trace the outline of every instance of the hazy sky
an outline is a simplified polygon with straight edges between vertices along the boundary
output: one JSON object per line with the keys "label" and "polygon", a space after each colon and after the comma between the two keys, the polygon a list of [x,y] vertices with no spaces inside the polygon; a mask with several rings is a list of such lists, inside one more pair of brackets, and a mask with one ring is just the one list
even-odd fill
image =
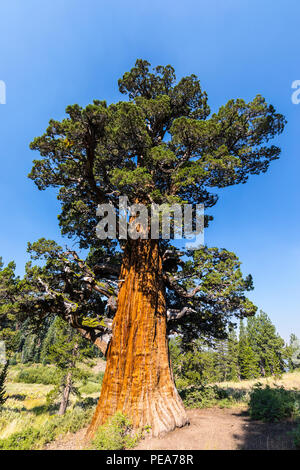
{"label": "hazy sky", "polygon": [[285,131],[275,142],[283,148],[281,158],[273,163],[265,175],[251,176],[247,184],[221,190],[218,204],[209,211],[215,218],[205,235],[207,245],[227,248],[236,252],[243,263],[243,272],[254,276],[255,289],[250,298],[269,315],[285,340],[293,330],[300,337],[299,306],[300,289],[299,194],[300,105],[291,104],[292,82],[300,78],[299,48],[300,4],[295,0],[234,0],[159,0],[110,0],[50,0],[11,0],[0,5],[0,79],[6,83],[7,103],[0,106],[0,147],[1,169],[0,206],[1,212],[0,252],[5,262],[16,259],[18,272],[22,274],[27,260],[26,243],[43,237],[61,240],[57,220],[59,209],[54,190],[39,192],[27,175],[31,168],[32,159],[39,156],[28,149],[29,141],[43,132],[50,118],[62,119],[67,104],[78,103],[83,106],[95,99],[105,99],[109,102],[122,99],[117,87],[117,79],[134,65],[136,58],[146,59],[154,65],[173,64],[179,77],[193,73],[198,75],[204,88],[208,93],[209,103],[213,111],[233,97],[251,100],[259,92],[289,120]]}

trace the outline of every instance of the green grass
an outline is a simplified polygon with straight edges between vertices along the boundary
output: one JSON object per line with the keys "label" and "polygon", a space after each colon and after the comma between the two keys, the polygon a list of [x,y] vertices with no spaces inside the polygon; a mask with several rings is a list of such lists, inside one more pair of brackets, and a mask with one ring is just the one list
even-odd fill
{"label": "green grass", "polygon": [[[47,404],[46,396],[54,387],[53,381],[54,366],[32,365],[28,367],[19,364],[10,368],[8,380],[6,387],[8,398],[5,404],[0,410],[0,449],[40,449],[48,442],[54,440],[60,435],[70,432],[75,432],[89,423],[100,393],[103,373],[94,374],[90,371],[87,383],[80,388],[81,397],[71,398],[67,413],[62,417],[57,415],[58,403],[51,405]],[[34,379],[35,383],[28,383],[28,376]]]}
{"label": "green grass", "polygon": [[89,423],[93,412],[93,408],[89,408],[85,410],[75,406],[72,410],[70,410],[63,416],[53,415],[48,418],[46,422],[38,426],[37,422],[31,426],[27,426],[21,431],[17,431],[11,434],[7,437],[0,440],[0,450],[32,450],[42,448],[45,444],[54,440],[59,436],[69,432],[74,433]]}
{"label": "green grass", "polygon": [[[95,373],[88,368],[88,379],[85,385],[79,386],[81,398],[72,398],[67,412],[64,417],[57,416],[58,404],[48,405],[45,397],[53,387],[55,367],[51,366],[34,365],[28,366],[18,364],[9,368],[9,375],[6,387],[8,398],[4,405],[0,410],[0,449],[37,449],[44,448],[45,444],[68,432],[75,432],[89,423],[99,395],[104,372]],[[222,407],[243,406],[249,405],[249,413],[252,418],[267,421],[274,421],[284,419],[298,419],[300,407],[300,372],[284,374],[278,381],[272,378],[260,380],[264,385],[253,387],[256,381],[226,382],[204,387],[182,385],[179,392],[187,408],[202,408],[214,406]],[[131,426],[126,417],[118,415],[114,420],[99,429],[92,446],[97,449],[121,449],[136,445],[141,434],[133,434]],[[293,435],[296,446],[300,447],[300,429],[298,426]],[[36,383],[27,383],[29,377],[34,379]]]}

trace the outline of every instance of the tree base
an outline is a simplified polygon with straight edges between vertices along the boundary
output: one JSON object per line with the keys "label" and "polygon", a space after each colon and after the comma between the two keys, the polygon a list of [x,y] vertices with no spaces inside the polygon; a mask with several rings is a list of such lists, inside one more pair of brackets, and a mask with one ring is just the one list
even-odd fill
{"label": "tree base", "polygon": [[149,428],[149,433],[153,436],[160,436],[188,423],[188,419],[183,404],[175,386],[170,365],[166,325],[166,310],[164,285],[162,277],[162,261],[160,256],[158,242],[154,240],[131,240],[124,255],[121,277],[124,281],[120,290],[118,298],[118,307],[113,323],[112,339],[107,352],[107,364],[102,386],[101,395],[87,435],[90,439],[99,426],[103,424],[118,411],[129,417],[134,429]]}

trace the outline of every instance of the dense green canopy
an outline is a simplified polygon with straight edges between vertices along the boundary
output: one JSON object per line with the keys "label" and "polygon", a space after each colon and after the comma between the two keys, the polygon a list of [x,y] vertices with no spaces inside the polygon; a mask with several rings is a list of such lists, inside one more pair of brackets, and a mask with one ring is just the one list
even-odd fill
{"label": "dense green canopy", "polygon": [[[35,302],[37,315],[41,317],[55,311],[93,342],[110,334],[111,320],[116,310],[121,254],[116,240],[98,240],[95,235],[97,204],[110,203],[117,209],[119,195],[126,195],[131,203],[138,201],[145,203],[203,203],[207,209],[218,201],[214,190],[236,184],[245,183],[250,175],[265,172],[271,161],[278,158],[280,149],[268,142],[284,129],[285,119],[258,94],[249,104],[241,99],[231,100],[212,115],[205,94],[195,74],[176,81],[174,69],[170,65],[156,67],[151,71],[148,61],[137,60],[136,65],[119,80],[119,90],[128,100],[108,105],[105,101],[96,100],[85,108],[75,104],[66,108],[67,117],[61,121],[51,120],[45,133],[32,141],[31,148],[39,152],[41,158],[35,161],[29,176],[41,190],[51,187],[58,188],[58,198],[61,202],[60,224],[62,233],[78,240],[80,247],[90,249],[87,260],[81,259],[74,251],[61,248],[53,242],[42,239],[28,248],[33,256],[45,260],[45,266],[27,266],[27,277],[31,297],[26,309],[32,313]],[[166,240],[160,242],[163,260],[169,330],[182,333],[189,341],[202,333],[222,337],[233,315],[240,317],[252,315],[257,308],[245,297],[245,291],[252,288],[252,277],[242,278],[239,261],[235,254],[222,249],[204,247],[194,252],[179,252]]]}
{"label": "dense green canopy", "polygon": [[63,206],[59,218],[62,232],[71,236],[78,235],[82,246],[88,247],[95,244],[96,208],[98,203],[111,202],[117,208],[117,197],[125,193],[131,202],[137,199],[144,202],[168,203],[175,202],[204,203],[207,208],[216,203],[217,197],[211,190],[245,182],[250,174],[258,174],[267,170],[271,161],[279,157],[280,148],[269,144],[269,140],[283,131],[285,119],[258,94],[249,104],[240,99],[231,100],[211,116],[206,94],[201,88],[200,82],[195,75],[184,77],[177,84],[174,70],[171,66],[157,67],[151,73],[148,61],[137,60],[136,65],[119,80],[120,93],[128,95],[129,101],[122,101],[108,105],[105,101],[96,100],[85,108],[75,105],[66,107],[67,117],[61,121],[50,120],[46,133],[32,141],[31,148],[40,152],[41,159],[35,160],[30,176],[41,190],[51,187],[59,188],[58,198]]}

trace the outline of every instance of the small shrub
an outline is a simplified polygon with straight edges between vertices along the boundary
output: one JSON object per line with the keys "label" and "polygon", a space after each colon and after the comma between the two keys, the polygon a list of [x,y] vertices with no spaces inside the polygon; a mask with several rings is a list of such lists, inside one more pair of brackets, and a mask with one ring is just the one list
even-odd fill
{"label": "small shrub", "polygon": [[41,432],[37,429],[31,428],[30,427],[25,430],[21,432],[17,432],[12,434],[12,435],[5,439],[0,439],[0,450],[29,450],[33,448],[36,441],[40,439]]}
{"label": "small shrub", "polygon": [[253,388],[250,394],[249,413],[251,418],[268,422],[279,421],[286,418],[296,417],[299,413],[300,403],[300,393],[296,391],[287,390],[282,387],[271,388],[268,384],[263,388],[262,384],[258,383]]}
{"label": "small shrub", "polygon": [[188,408],[203,408],[213,406],[225,407],[229,407],[236,403],[241,402],[247,401],[247,392],[238,390],[221,388],[215,385],[216,386],[191,386],[181,390],[179,392],[184,404]]}
{"label": "small shrub", "polygon": [[52,384],[55,385],[59,382],[59,374],[56,368],[50,367],[39,366],[37,367],[25,368],[20,371],[14,379],[14,382],[29,383],[27,384],[34,383],[48,385]]}
{"label": "small shrub", "polygon": [[212,406],[216,403],[217,399],[216,387],[208,386],[191,386],[183,389],[179,392],[184,404],[188,408],[202,408]]}
{"label": "small shrub", "polygon": [[86,397],[82,399],[78,401],[77,401],[75,406],[85,410],[86,409],[96,406],[97,402],[98,402],[98,398],[88,397]]}
{"label": "small shrub", "polygon": [[141,437],[141,433],[133,434],[131,424],[127,417],[118,412],[113,416],[109,422],[99,427],[95,436],[92,442],[92,446],[97,450],[121,450],[127,448],[132,448],[137,444]]}

